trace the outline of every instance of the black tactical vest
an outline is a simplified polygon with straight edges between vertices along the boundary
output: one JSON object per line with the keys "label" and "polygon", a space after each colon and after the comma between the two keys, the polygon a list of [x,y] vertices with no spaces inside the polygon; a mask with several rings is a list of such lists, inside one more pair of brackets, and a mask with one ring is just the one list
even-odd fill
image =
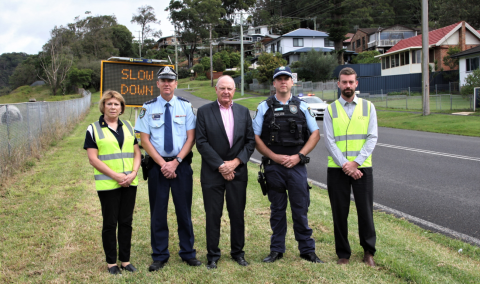
{"label": "black tactical vest", "polygon": [[268,108],[264,115],[261,138],[265,145],[276,154],[293,155],[298,153],[303,147],[310,136],[310,133],[308,129],[305,114],[300,109],[301,100],[294,96],[293,95],[288,105],[283,105],[272,96],[270,96],[266,101]]}

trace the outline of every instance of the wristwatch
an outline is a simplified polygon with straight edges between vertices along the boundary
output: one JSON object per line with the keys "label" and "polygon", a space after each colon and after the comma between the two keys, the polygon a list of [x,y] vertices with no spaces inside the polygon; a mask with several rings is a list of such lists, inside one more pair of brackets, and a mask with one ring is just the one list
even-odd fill
{"label": "wristwatch", "polygon": [[309,163],[310,159],[310,158],[301,153],[298,153],[300,160],[300,164],[305,164]]}
{"label": "wristwatch", "polygon": [[179,162],[177,163],[181,163],[183,160],[179,157],[178,156],[174,158]]}

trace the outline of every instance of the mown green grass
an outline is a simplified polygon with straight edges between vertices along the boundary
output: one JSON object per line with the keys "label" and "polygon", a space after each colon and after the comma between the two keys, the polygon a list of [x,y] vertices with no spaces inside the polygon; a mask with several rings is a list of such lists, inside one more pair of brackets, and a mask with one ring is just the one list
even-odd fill
{"label": "mown green grass", "polygon": [[[379,212],[374,213],[378,239],[376,256],[377,268],[370,268],[361,263],[363,252],[357,236],[356,210],[352,202],[349,236],[353,252],[349,266],[336,266],[331,209],[326,191],[315,186],[311,191],[311,204],[309,208],[309,221],[316,244],[316,252],[326,264],[313,264],[300,259],[292,228],[290,209],[287,209],[289,222],[286,243],[287,251],[283,259],[271,264],[260,262],[269,252],[269,239],[271,232],[269,224],[269,201],[262,195],[256,180],[257,166],[249,163],[249,181],[247,190],[246,227],[246,258],[251,264],[247,267],[241,267],[229,259],[229,217],[224,207],[220,245],[223,255],[216,270],[208,271],[205,266],[191,267],[180,261],[176,220],[173,204],[170,199],[168,219],[170,230],[170,261],[160,272],[150,273],[147,268],[151,263],[148,192],[146,182],[141,180],[138,190],[134,217],[131,261],[140,271],[135,274],[124,273],[122,277],[112,277],[107,272],[101,241],[101,218],[100,204],[94,187],[93,172],[83,148],[85,131],[88,124],[98,119],[99,113],[94,105],[88,116],[71,133],[46,153],[25,172],[10,179],[0,190],[0,282],[11,283],[81,282],[98,283],[300,283],[474,283],[480,279],[480,248],[420,228],[404,220]],[[205,216],[199,177],[201,158],[195,150],[193,167],[194,181],[192,216],[198,258],[205,263],[206,257]],[[457,252],[462,247],[463,253]]]}
{"label": "mown green grass", "polygon": [[378,121],[378,125],[382,127],[387,127],[422,131],[449,134],[480,137],[480,116],[475,116],[439,115],[432,114],[428,116],[422,116],[421,114],[413,113],[399,112],[377,111]]}
{"label": "mown green grass", "polygon": [[29,102],[28,101],[33,98],[37,101],[58,101],[69,100],[83,97],[79,94],[75,94],[61,95],[61,91],[55,96],[51,96],[51,90],[47,86],[43,86],[35,86],[37,87],[23,86],[18,88],[11,93],[4,96],[0,96],[0,104]]}

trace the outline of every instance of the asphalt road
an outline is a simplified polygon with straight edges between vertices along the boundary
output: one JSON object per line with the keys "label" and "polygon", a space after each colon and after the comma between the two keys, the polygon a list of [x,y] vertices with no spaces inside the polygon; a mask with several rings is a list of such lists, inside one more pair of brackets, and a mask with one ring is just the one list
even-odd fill
{"label": "asphalt road", "polygon": [[[375,202],[413,216],[464,234],[480,240],[480,138],[387,128],[379,127],[379,139],[373,154]],[[312,161],[308,166],[308,177],[323,184],[327,184],[327,152],[322,138],[316,148],[309,155]],[[175,90],[176,95],[182,96],[190,100],[196,109],[209,101],[195,97],[181,90]],[[323,135],[323,121],[317,121]],[[261,155],[255,151],[253,158],[260,159]]]}

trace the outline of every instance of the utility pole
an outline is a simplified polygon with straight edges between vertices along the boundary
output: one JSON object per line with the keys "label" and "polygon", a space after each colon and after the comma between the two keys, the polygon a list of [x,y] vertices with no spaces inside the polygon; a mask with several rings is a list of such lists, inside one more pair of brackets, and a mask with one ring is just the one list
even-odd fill
{"label": "utility pole", "polygon": [[177,33],[176,35],[177,31],[176,24],[174,27],[175,49],[175,70],[177,73],[178,75],[178,53],[177,53],[178,48]]}
{"label": "utility pole", "polygon": [[422,84],[423,106],[423,115],[426,116],[430,114],[429,99],[429,51],[428,18],[428,0],[422,0],[422,60]]}
{"label": "utility pole", "polygon": [[212,24],[208,24],[210,25],[210,69],[211,83],[211,87],[213,87],[213,65],[212,48]]}
{"label": "utility pole", "polygon": [[316,18],[318,17],[313,17],[314,25],[314,29],[316,32]]}
{"label": "utility pole", "polygon": [[140,31],[138,31],[139,35],[139,41],[138,39],[139,47],[139,56],[141,59],[141,51],[142,41],[140,35]]}
{"label": "utility pole", "polygon": [[244,96],[244,54],[243,35],[243,14],[241,11],[240,16],[240,34],[241,40],[240,38],[241,48],[241,96]]}

